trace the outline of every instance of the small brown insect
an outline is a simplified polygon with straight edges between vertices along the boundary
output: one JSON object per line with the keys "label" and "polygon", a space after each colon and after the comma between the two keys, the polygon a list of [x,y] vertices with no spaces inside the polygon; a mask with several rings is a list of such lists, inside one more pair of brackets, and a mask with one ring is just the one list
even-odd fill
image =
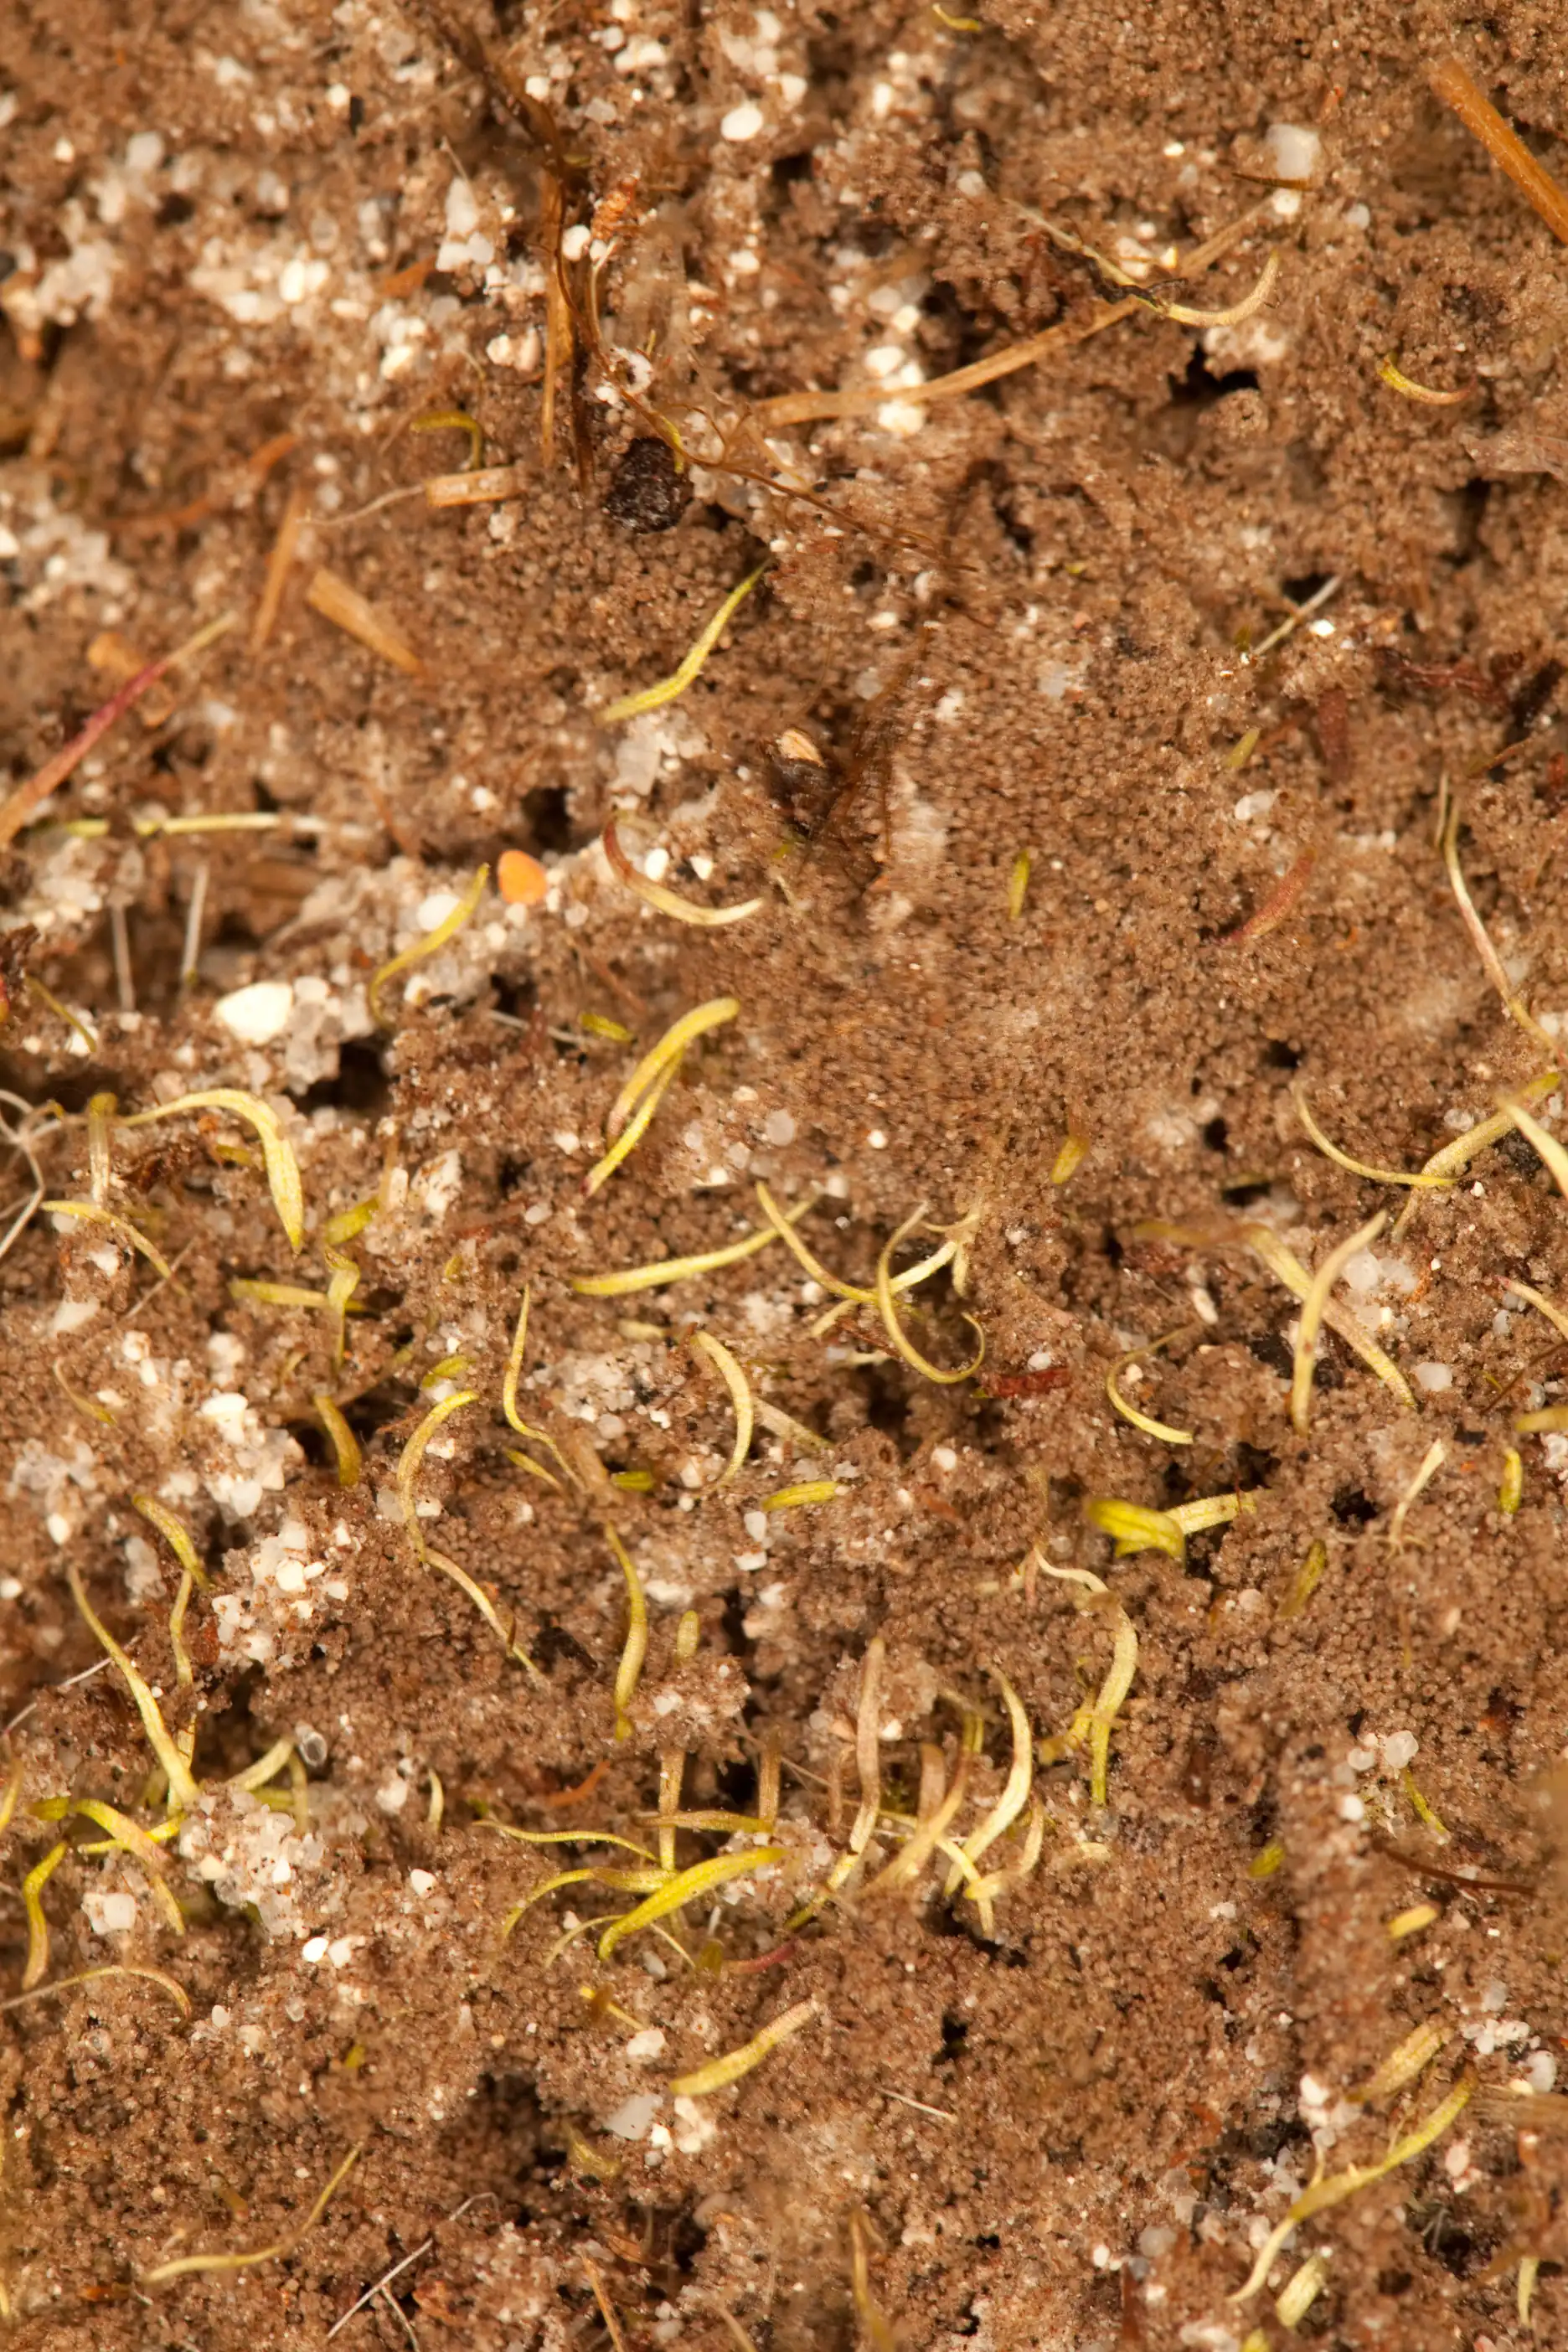
{"label": "small brown insect", "polygon": [[984,1393],[996,1401],[1035,1397],[1066,1386],[1071,1378],[1067,1367],[1052,1366],[1035,1370],[993,1374],[984,1385]]}
{"label": "small brown insect", "polygon": [[1348,781],[1352,768],[1349,718],[1350,712],[1349,698],[1342,688],[1329,688],[1319,697],[1315,715],[1316,731],[1323,761],[1331,781],[1338,785]]}
{"label": "small brown insect", "polygon": [[1509,707],[1506,694],[1495,679],[1488,678],[1473,663],[1461,659],[1447,664],[1416,661],[1396,650],[1385,647],[1376,649],[1376,659],[1384,684],[1395,690],[1418,690],[1437,695],[1458,690],[1499,711],[1506,712]]}
{"label": "small brown insect", "polygon": [[590,223],[591,237],[608,243],[624,227],[635,225],[640,210],[638,178],[634,174],[624,179],[609,191],[595,207]]}
{"label": "small brown insect", "polygon": [[792,823],[808,839],[815,834],[829,806],[836,788],[835,780],[817,747],[801,728],[789,728],[777,740],[771,754],[771,786],[773,796]]}

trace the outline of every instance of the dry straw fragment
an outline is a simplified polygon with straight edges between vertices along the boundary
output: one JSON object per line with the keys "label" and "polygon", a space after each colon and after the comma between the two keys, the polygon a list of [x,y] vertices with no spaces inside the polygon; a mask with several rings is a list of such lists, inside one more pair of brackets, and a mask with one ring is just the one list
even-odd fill
{"label": "dry straw fragment", "polygon": [[6,846],[45,801],[68,779],[82,760],[129,709],[166,674],[237,625],[237,615],[231,612],[206,625],[173,653],[149,664],[97,710],[75,737],[0,803],[0,850]]}
{"label": "dry straw fragment", "polygon": [[306,603],[323,618],[344,632],[391,666],[411,677],[419,677],[426,674],[424,663],[398,629],[375,606],[331,568],[318,567],[306,592]]}
{"label": "dry straw fragment", "polygon": [[516,464],[503,464],[426,478],[422,488],[428,508],[441,509],[510,501],[525,496],[529,480],[527,469]]}

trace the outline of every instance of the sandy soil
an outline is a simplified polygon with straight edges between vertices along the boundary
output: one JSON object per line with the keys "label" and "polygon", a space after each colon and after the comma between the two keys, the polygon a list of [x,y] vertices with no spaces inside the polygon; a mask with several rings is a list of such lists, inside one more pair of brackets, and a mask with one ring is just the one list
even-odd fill
{"label": "sandy soil", "polygon": [[[1508,2346],[1563,2341],[1563,1509],[1568,1228],[1546,1158],[1507,1121],[1446,1186],[1392,1188],[1551,1067],[1567,1010],[1563,248],[1426,80],[1460,36],[1436,9],[905,7],[245,5],[20,0],[0,25],[0,715],[10,792],[60,750],[134,667],[235,618],[118,721],[0,852],[5,1360],[0,1690],[8,1720],[0,2277],[16,2344],[104,2352],[345,2346],[1047,2348]],[[1568,174],[1560,10],[1515,5],[1463,32],[1467,66],[1547,165]],[[1299,1314],[1279,1253],[1311,1269],[1382,1211],[1331,1295],[1390,1358],[1388,1381],[1326,1331],[1303,1434],[1288,1410]],[[622,1167],[585,1192],[619,1089],[674,1022],[721,999]],[[760,1181],[804,1241],[609,1296],[592,1278],[768,1234]],[[671,673],[726,596],[761,568],[694,684],[627,719],[606,710]],[[744,919],[704,929],[638,902],[601,846],[612,816],[641,877]],[[422,485],[475,456],[507,471],[477,503],[434,505]],[[599,1950],[598,1930],[689,1868],[683,1906]],[[1057,328],[1031,363],[964,392],[936,380]],[[270,1197],[260,1134],[301,1180],[301,1247]],[[783,2017],[793,2030],[727,2088],[700,2073]],[[1439,843],[1458,795],[1454,851],[1498,972],[1469,933]],[[490,879],[448,941],[375,979],[452,914],[482,866]],[[1315,2175],[1348,2191],[1271,2239]],[[502,1391],[524,1286],[531,1312],[510,1425]],[[1173,278],[1175,258],[1236,225],[1210,268]],[[1116,1553],[1106,1503],[1154,1512]],[[940,1257],[889,1308],[876,1280]]]}

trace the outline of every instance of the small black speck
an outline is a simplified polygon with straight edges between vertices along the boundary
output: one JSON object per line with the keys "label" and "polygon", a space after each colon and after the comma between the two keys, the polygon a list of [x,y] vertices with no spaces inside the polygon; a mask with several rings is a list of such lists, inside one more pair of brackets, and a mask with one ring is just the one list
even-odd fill
{"label": "small black speck", "polygon": [[365,119],[365,108],[363,100],[356,94],[350,98],[348,111],[348,123],[351,133],[357,135]]}

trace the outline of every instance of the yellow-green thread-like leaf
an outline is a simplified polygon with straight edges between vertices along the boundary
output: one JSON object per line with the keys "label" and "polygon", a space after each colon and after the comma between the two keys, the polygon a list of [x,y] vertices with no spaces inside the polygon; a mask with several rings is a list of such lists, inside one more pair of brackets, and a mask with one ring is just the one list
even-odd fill
{"label": "yellow-green thread-like leaf", "polygon": [[270,1195],[291,1248],[298,1252],[304,1240],[303,1195],[298,1163],[274,1111],[249,1092],[218,1087],[184,1096],[120,1121],[127,1129],[203,1109],[226,1112],[249,1123],[260,1142]]}
{"label": "yellow-green thread-like leaf", "polygon": [[634,1909],[612,1922],[599,1940],[599,1958],[605,1959],[625,1938],[740,1876],[758,1871],[785,1858],[784,1847],[773,1845],[711,1857],[676,1874]]}

